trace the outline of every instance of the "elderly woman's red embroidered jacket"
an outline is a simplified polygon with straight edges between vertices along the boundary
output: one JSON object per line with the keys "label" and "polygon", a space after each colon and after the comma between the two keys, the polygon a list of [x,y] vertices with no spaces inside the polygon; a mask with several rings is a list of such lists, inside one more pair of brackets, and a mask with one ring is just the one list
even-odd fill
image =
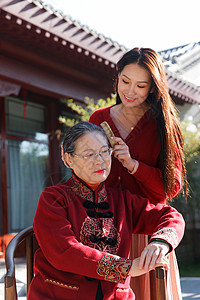
{"label": "elderly woman's red embroidered jacket", "polygon": [[65,183],[46,188],[40,198],[34,221],[34,230],[40,247],[35,256],[35,276],[30,286],[28,300],[46,299],[59,300],[75,299],[82,300],[95,300],[99,282],[105,299],[136,299],[129,285],[130,278],[128,274],[131,264],[129,257],[131,238],[132,233],[142,233],[151,235],[151,239],[158,238],[165,240],[174,249],[183,237],[184,231],[184,221],[181,215],[172,207],[160,204],[156,205],[151,204],[148,200],[132,194],[130,192],[112,188],[106,189],[103,183],[94,191],[73,174],[71,178]]}

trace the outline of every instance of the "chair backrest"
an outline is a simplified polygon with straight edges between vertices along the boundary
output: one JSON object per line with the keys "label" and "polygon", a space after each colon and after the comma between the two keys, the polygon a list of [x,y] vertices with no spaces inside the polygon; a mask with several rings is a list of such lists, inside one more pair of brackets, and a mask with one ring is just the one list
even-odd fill
{"label": "chair backrest", "polygon": [[14,261],[15,251],[19,244],[20,244],[24,241],[25,241],[26,249],[26,255],[27,277],[27,294],[28,292],[29,286],[32,279],[34,275],[33,271],[33,267],[34,253],[35,251],[38,247],[37,241],[34,234],[33,227],[34,226],[31,226],[26,228],[20,232],[11,240],[6,249],[5,257],[6,269],[6,274],[4,278],[5,294],[5,300],[17,300],[17,291],[16,287],[15,270],[15,266]]}

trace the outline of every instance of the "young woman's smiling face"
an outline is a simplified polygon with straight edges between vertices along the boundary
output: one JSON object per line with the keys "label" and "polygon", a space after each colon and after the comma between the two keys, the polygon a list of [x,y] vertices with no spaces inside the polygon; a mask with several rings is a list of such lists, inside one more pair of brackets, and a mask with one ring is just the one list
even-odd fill
{"label": "young woman's smiling face", "polygon": [[126,65],[122,71],[119,75],[118,79],[118,92],[123,105],[124,105],[128,107],[136,107],[142,105],[145,101],[152,90],[152,80],[149,72],[144,68],[135,63],[131,63],[133,64]]}

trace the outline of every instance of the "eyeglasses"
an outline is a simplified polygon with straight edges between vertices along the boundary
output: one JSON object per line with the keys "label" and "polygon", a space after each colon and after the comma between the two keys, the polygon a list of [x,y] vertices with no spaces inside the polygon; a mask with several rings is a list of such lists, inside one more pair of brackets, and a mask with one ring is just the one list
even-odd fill
{"label": "eyeglasses", "polygon": [[111,155],[113,151],[113,149],[112,148],[108,148],[106,149],[101,151],[97,153],[91,153],[87,155],[83,156],[75,154],[72,155],[83,159],[85,160],[92,161],[94,161],[98,156],[102,156],[100,157],[104,160],[110,159],[109,158]]}

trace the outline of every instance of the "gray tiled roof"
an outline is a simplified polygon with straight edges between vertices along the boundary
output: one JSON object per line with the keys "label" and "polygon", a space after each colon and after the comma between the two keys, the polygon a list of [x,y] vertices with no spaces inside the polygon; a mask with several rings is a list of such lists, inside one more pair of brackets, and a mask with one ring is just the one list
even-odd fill
{"label": "gray tiled roof", "polygon": [[170,72],[176,75],[180,78],[191,83],[196,86],[200,88],[200,42],[196,42],[198,43],[192,43],[185,45],[177,47],[162,51],[160,53],[163,59],[167,72]]}

